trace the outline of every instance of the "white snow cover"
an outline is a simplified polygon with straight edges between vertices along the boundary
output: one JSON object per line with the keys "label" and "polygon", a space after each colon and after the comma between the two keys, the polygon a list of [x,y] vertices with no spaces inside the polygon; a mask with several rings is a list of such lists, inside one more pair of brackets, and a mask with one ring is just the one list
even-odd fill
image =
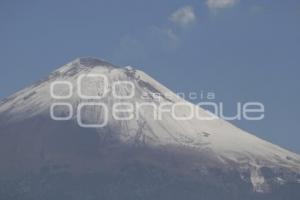
{"label": "white snow cover", "polygon": [[[170,113],[164,112],[161,120],[154,119],[153,108],[149,106],[145,106],[139,109],[138,116],[131,120],[123,121],[115,120],[111,115],[112,106],[116,103],[121,102],[128,102],[135,105],[139,103],[154,103],[157,105],[164,103],[174,104],[179,102],[188,104],[202,116],[209,116],[206,111],[176,96],[173,92],[143,72],[135,69],[131,67],[121,68],[116,67],[106,62],[93,58],[79,58],[53,72],[49,77],[12,95],[0,103],[0,113],[5,113],[7,117],[7,121],[21,120],[24,118],[41,114],[49,115],[50,105],[56,102],[66,102],[71,103],[74,109],[74,115],[72,118],[76,123],[76,109],[81,102],[90,102],[90,100],[79,98],[77,92],[78,88],[77,85],[78,77],[90,74],[101,74],[107,76],[109,84],[106,89],[109,91],[105,97],[99,100],[94,100],[91,102],[102,102],[109,106],[109,114],[108,126],[113,127],[120,132],[120,139],[126,143],[137,142],[142,144],[155,146],[174,145],[178,145],[191,148],[197,151],[210,151],[224,163],[229,160],[242,166],[251,168],[251,181],[256,191],[260,192],[265,180],[261,175],[260,168],[264,166],[273,167],[286,167],[296,172],[300,172],[300,157],[296,154],[261,139],[238,128],[224,120],[217,118],[214,120],[200,120],[194,116],[189,120],[179,121],[173,118]],[[60,100],[53,99],[50,94],[51,83],[55,81],[69,81],[73,86],[73,94],[70,99]],[[113,82],[128,81],[133,83],[135,87],[135,96],[127,100],[121,100],[112,97],[112,88]],[[99,84],[99,78],[86,80],[82,86],[81,90],[84,94],[93,95],[99,95],[103,90]],[[103,121],[103,114],[98,107],[85,110],[83,116],[84,120],[88,122]],[[176,115],[184,117],[189,116],[189,108],[177,106]],[[126,86],[117,88],[118,94],[128,94],[130,89]],[[160,93],[162,97],[160,101],[151,98],[152,92]]]}

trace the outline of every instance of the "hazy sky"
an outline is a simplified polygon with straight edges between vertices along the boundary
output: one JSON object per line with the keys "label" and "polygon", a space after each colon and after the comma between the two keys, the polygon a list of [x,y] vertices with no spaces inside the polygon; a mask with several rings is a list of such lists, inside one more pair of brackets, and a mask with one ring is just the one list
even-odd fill
{"label": "hazy sky", "polygon": [[77,57],[92,56],[102,58],[116,65],[133,65],[149,74],[176,92],[215,92],[217,101],[222,101],[226,106],[228,114],[235,112],[236,102],[257,101],[264,103],[266,110],[266,118],[260,121],[234,121],[238,126],[263,138],[292,150],[300,153],[299,115],[300,111],[300,0],[294,0],[174,0],[170,1],[152,0],[118,0],[71,0],[28,0],[24,1],[10,0],[0,0],[0,70],[0,95],[1,99],[45,76],[53,70]]}

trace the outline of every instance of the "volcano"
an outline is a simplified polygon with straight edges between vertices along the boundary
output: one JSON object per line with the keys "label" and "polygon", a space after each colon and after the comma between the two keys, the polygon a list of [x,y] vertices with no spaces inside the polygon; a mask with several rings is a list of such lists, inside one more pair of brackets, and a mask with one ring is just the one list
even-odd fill
{"label": "volcano", "polygon": [[[238,128],[226,121],[217,117],[209,120],[200,120],[207,117],[211,117],[211,113],[181,98],[145,73],[131,67],[119,67],[97,58],[86,57],[75,60],[59,68],[47,77],[1,101],[0,106],[0,199],[10,200],[37,199],[74,200],[93,199],[110,200],[121,199],[130,200],[139,199],[186,200],[249,199],[296,200],[300,199],[300,156],[285,149],[257,137]],[[191,109],[195,115],[191,116]]]}

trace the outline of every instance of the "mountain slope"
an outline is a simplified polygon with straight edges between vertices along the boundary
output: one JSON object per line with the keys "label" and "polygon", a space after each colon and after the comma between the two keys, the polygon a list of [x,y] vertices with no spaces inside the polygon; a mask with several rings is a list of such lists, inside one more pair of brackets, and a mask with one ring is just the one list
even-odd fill
{"label": "mountain slope", "polygon": [[[246,187],[242,194],[253,195],[260,193],[267,195],[274,193],[277,187],[284,188],[299,187],[300,177],[300,156],[254,136],[242,130],[219,118],[212,120],[200,120],[194,115],[189,118],[189,109],[194,110],[201,117],[210,117],[209,113],[198,107],[178,97],[171,91],[143,72],[130,67],[120,68],[106,62],[93,58],[79,58],[55,71],[47,78],[14,94],[1,102],[0,107],[0,174],[27,174],[29,170],[34,173],[40,173],[45,167],[56,168],[77,174],[83,174],[87,172],[108,172],[114,176],[120,172],[122,166],[126,166],[129,179],[133,177],[135,173],[129,171],[133,168],[150,174],[150,178],[154,174],[166,173],[166,179],[174,181],[170,176],[188,177],[188,185],[193,182],[205,186],[221,188],[232,198],[232,188]],[[51,119],[50,112],[53,103],[70,103],[73,112],[69,120],[59,121]],[[66,99],[55,99],[50,93],[52,84],[58,81],[69,82],[72,86],[72,95]],[[125,102],[134,105],[134,117],[129,120],[116,120],[112,113],[114,105]],[[142,106],[137,109],[137,105],[148,105],[165,106],[166,111],[160,114],[161,119],[156,119],[156,114],[151,106]],[[100,123],[107,119],[107,126],[94,128],[81,127],[78,123],[91,124]],[[58,107],[55,111],[61,118],[69,114],[65,106]],[[105,96],[100,99],[86,99],[78,97],[78,90],[84,95]],[[181,120],[175,119],[170,110],[174,104],[186,106],[176,106],[176,116],[190,119]],[[58,84],[57,95],[67,95],[69,91],[63,86]],[[128,99],[117,99],[112,91],[121,96],[129,96],[133,85],[134,95]],[[103,88],[102,79],[94,78],[94,74],[107,76],[107,83]],[[107,105],[107,118],[103,108],[90,103],[102,103]],[[79,108],[82,103],[89,103],[81,111],[79,119]],[[139,180],[140,176],[130,184],[145,184]],[[121,81],[127,81],[133,84],[120,84],[112,86]],[[223,186],[230,183],[229,193]],[[82,85],[77,83],[81,76],[84,80]],[[145,193],[148,186],[142,189],[137,187]],[[154,170],[153,174],[148,171],[149,167]],[[158,179],[165,180],[161,174]],[[299,197],[297,193],[291,198]],[[158,185],[164,186],[164,181]],[[123,112],[120,116],[125,117]]]}

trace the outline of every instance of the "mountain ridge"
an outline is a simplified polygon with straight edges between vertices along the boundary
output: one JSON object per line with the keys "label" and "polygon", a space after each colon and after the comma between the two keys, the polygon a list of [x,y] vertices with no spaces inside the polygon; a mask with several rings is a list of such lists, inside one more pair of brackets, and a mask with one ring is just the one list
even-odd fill
{"label": "mountain ridge", "polygon": [[[149,163],[159,166],[165,170],[172,168],[169,162],[163,162],[158,155],[170,160],[170,156],[183,161],[182,165],[191,170],[210,170],[215,168],[222,171],[233,171],[239,175],[240,179],[252,185],[253,192],[261,193],[271,192],[273,187],[290,183],[300,184],[300,156],[248,133],[219,118],[209,121],[200,121],[196,118],[180,121],[175,120],[170,113],[166,113],[161,120],[154,120],[152,110],[146,107],[138,112],[139,118],[125,121],[118,121],[111,116],[113,104],[124,102],[112,96],[112,85],[116,82],[132,82],[135,92],[131,99],[125,101],[134,105],[145,103],[152,103],[158,106],[164,103],[172,105],[179,103],[189,105],[202,116],[209,116],[206,111],[178,97],[170,90],[143,72],[129,67],[125,68],[117,67],[105,61],[89,57],[76,59],[51,73],[47,78],[28,87],[10,96],[7,101],[0,104],[0,145],[4,153],[0,154],[0,162],[6,166],[5,170],[16,169],[21,166],[28,170],[39,168],[49,163],[62,166],[70,162],[74,169],[82,162],[87,162],[91,166],[101,166],[99,159],[104,159],[113,166],[115,161],[122,166],[124,161],[120,158],[123,150],[144,164]],[[88,102],[101,102],[108,106],[108,125],[100,128],[88,128],[80,127],[78,123],[78,107]],[[109,83],[102,88],[96,86],[99,80],[94,79],[88,80],[81,86],[82,94],[98,96],[107,88],[108,94],[99,100],[82,99],[78,93],[78,78],[95,74],[105,75]],[[50,118],[50,107],[55,103],[69,103],[74,111],[72,117],[65,121],[56,121]],[[72,83],[72,95],[67,99],[55,99],[50,95],[51,85],[56,81]],[[92,106],[83,110],[81,120],[86,123],[98,123],[104,120],[103,109]],[[120,85],[114,89],[121,95],[128,95],[131,87]],[[182,117],[189,115],[187,109],[177,108],[178,114]],[[6,156],[5,152],[14,152],[12,157],[20,158],[21,161],[12,160]],[[144,155],[151,155],[148,160],[142,157],[143,152],[135,152],[135,148],[144,149]],[[152,93],[162,94],[160,100],[153,98]],[[110,153],[117,158],[102,158],[101,154],[111,155]],[[63,115],[68,112],[62,109],[57,112]],[[69,92],[64,91],[58,95],[64,95]],[[185,168],[179,167],[178,173]],[[272,175],[267,176],[265,171]],[[108,153],[109,148],[113,151]],[[64,90],[63,86],[58,88]],[[29,157],[25,161],[24,157]],[[161,167],[160,162],[164,163]]]}

